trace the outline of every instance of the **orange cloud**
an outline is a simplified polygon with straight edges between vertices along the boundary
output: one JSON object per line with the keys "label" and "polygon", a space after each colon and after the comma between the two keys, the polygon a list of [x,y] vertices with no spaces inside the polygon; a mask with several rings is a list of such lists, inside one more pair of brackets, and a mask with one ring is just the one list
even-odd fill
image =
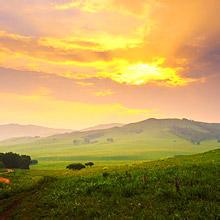
{"label": "orange cloud", "polygon": [[[104,78],[110,79],[116,82],[131,85],[141,85],[152,83],[159,85],[178,86],[187,85],[195,80],[194,77],[186,76],[185,73],[189,72],[189,67],[197,64],[192,64],[191,60],[197,60],[198,55],[191,49],[184,53],[179,51],[186,51],[184,47],[202,50],[204,40],[208,36],[195,37],[196,33],[200,33],[201,27],[204,27],[209,30],[217,27],[216,21],[211,22],[208,18],[214,9],[214,6],[209,6],[206,1],[204,5],[208,7],[207,18],[210,22],[205,22],[203,18],[206,14],[201,10],[203,6],[199,0],[184,4],[180,9],[180,1],[176,0],[171,4],[167,1],[160,0],[156,1],[106,0],[102,1],[96,0],[77,0],[75,1],[65,1],[66,3],[53,5],[45,3],[43,12],[48,12],[49,17],[45,18],[42,26],[36,26],[39,31],[43,28],[48,30],[44,35],[31,35],[26,36],[5,31],[0,31],[0,65],[3,67],[12,68],[20,70],[29,70],[53,74],[73,79]],[[57,23],[51,24],[51,22],[58,14],[63,18],[58,20],[63,22],[59,29],[61,33],[59,37],[51,32],[49,30],[56,28]],[[33,10],[39,13],[38,8],[42,9],[39,5],[31,10],[30,22],[35,21],[36,24],[42,24],[42,18],[34,16]],[[158,57],[166,61],[163,63],[155,64],[152,60]],[[72,13],[64,11],[70,8],[78,9]],[[28,11],[28,6],[25,6],[25,11]],[[71,31],[66,31],[68,25]],[[142,16],[133,16],[134,14]],[[75,30],[71,28],[76,26]]]}
{"label": "orange cloud", "polygon": [[79,9],[83,11],[91,13],[95,13],[108,10],[121,13],[127,13],[131,15],[140,16],[146,16],[152,3],[152,1],[148,1],[138,0],[135,1],[131,0],[84,0],[68,0],[70,1],[64,3],[54,4],[54,8],[57,10],[62,10]]}
{"label": "orange cloud", "polygon": [[55,4],[54,7],[55,9],[60,10],[66,10],[74,8],[79,8],[84,11],[89,12],[97,12],[97,11],[105,9],[106,7],[110,5],[110,1],[108,0],[101,0],[103,1],[97,0],[73,0],[70,1],[65,3],[59,4]]}
{"label": "orange cloud", "polygon": [[[19,123],[25,123],[46,124],[53,127],[60,127],[80,129],[90,126],[94,124],[94,122],[99,124],[108,122],[113,121],[125,123],[135,120],[141,120],[145,118],[155,116],[154,111],[147,109],[143,109],[127,108],[122,105],[117,103],[113,104],[88,104],[79,102],[65,101],[55,99],[49,96],[43,96],[40,94],[35,94],[27,96],[23,96],[9,93],[0,93],[0,103],[5,107],[1,108],[0,120],[2,123],[6,123],[11,122],[11,119]],[[13,102],[9,101],[13,99]]]}
{"label": "orange cloud", "polygon": [[102,90],[104,91],[100,91],[94,92],[95,95],[99,97],[103,97],[112,95],[114,92],[110,90]]}
{"label": "orange cloud", "polygon": [[94,85],[94,83],[82,81],[77,81],[76,84],[77,84],[84,87],[89,87]]}
{"label": "orange cloud", "polygon": [[[92,50],[78,49],[79,53],[73,52],[73,48],[64,47],[65,49],[62,48],[63,44],[62,41],[47,39],[39,39],[39,40],[28,37],[12,34],[4,32],[0,32],[0,38],[5,40],[0,44],[3,48],[0,63],[2,66],[11,68],[35,71],[56,74],[64,77],[76,79],[103,78],[108,78],[116,82],[134,85],[141,85],[153,82],[161,85],[180,86],[185,85],[195,80],[182,77],[179,74],[179,68],[165,67],[162,66],[164,58],[159,58],[157,62],[149,63],[135,62],[132,64],[125,60],[116,59],[112,60],[113,53]],[[98,45],[94,43],[93,46]],[[57,47],[58,48],[52,49],[51,48]]]}

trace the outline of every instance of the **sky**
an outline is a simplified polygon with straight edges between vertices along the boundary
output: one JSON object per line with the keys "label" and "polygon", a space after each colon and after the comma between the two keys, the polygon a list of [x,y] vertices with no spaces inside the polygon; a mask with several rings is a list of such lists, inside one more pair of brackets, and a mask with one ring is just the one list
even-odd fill
{"label": "sky", "polygon": [[46,125],[44,126],[80,129],[98,124],[118,122],[125,123],[133,122],[150,118],[187,118],[195,120],[211,122],[220,122],[220,28],[219,20],[220,0],[195,0],[191,1],[173,0],[51,0],[0,0],[0,124],[12,123]]}

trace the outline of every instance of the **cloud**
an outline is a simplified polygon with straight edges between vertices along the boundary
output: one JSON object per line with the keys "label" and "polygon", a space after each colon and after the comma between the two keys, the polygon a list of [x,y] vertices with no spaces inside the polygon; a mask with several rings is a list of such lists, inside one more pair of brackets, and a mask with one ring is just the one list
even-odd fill
{"label": "cloud", "polygon": [[108,10],[117,11],[123,13],[128,13],[140,16],[141,15],[147,11],[146,9],[152,1],[135,0],[137,1],[129,0],[70,0],[63,3],[59,3],[54,5],[55,10],[70,10],[76,8],[77,8],[83,11],[91,13],[96,13],[100,11],[104,11]]}
{"label": "cloud", "polygon": [[[53,1],[33,1],[31,5],[26,4],[26,0],[18,1],[4,2],[2,9],[3,17],[9,12],[14,16],[13,22],[8,22],[10,17],[6,17],[0,25],[3,29],[0,33],[0,66],[8,68],[41,72],[49,74],[53,74],[72,79],[91,79],[95,78],[110,79],[118,83],[130,85],[142,85],[152,83],[161,86],[179,86],[188,85],[194,81],[198,82],[210,75],[218,72],[219,66],[219,45],[211,42],[217,42],[219,37],[218,13],[219,3],[211,4],[207,1],[198,0],[181,4],[181,0],[174,0],[172,4],[165,0],[149,1],[113,0],[100,1],[96,0],[90,1],[57,1],[55,6]],[[23,27],[31,28],[29,34],[27,29],[23,35],[15,28],[17,15],[18,22]],[[155,65],[153,61],[158,58],[165,59],[164,63]],[[15,11],[16,6],[19,10]],[[207,10],[203,10],[205,6]]]}
{"label": "cloud", "polygon": [[82,81],[77,81],[76,83],[81,86],[86,87],[94,86],[94,83],[90,82]]}
{"label": "cloud", "polygon": [[113,93],[113,91],[109,90],[105,90],[101,91],[98,91],[94,92],[94,95],[99,97],[103,97],[112,95]]}
{"label": "cloud", "polygon": [[[97,51],[86,49],[77,49],[77,43],[80,43],[79,47],[81,46],[83,42],[76,41],[75,43],[76,45],[74,49],[74,47],[69,49],[67,47],[66,49],[62,47],[56,47],[56,43],[54,43],[54,47],[49,44],[45,43],[44,39],[33,38],[19,35],[12,34],[4,32],[0,32],[0,44],[1,48],[4,48],[10,51],[15,51],[20,53],[26,55],[43,59],[53,60],[56,61],[60,60],[61,61],[68,61],[89,62],[97,60],[106,60],[110,59],[108,55],[108,52],[104,51],[100,51],[96,50]],[[74,42],[70,42],[69,44],[74,44]]]}
{"label": "cloud", "polygon": [[[193,81],[193,79],[181,77],[178,73],[178,68],[164,67],[160,65],[164,62],[148,63],[135,63],[131,65],[125,60],[112,60],[114,56],[112,51],[95,51],[94,48],[90,49],[78,48],[62,48],[62,44],[56,47],[57,40],[52,41],[43,39],[33,38],[9,33],[1,31],[0,36],[1,41],[0,45],[3,50],[2,53],[3,55],[0,64],[6,67],[27,70],[43,72],[63,76],[68,78],[77,79],[102,78],[108,78],[119,83],[124,83],[134,85],[140,85],[152,82],[160,82],[157,84],[174,86],[179,85],[185,85]],[[76,43],[80,43],[79,47],[81,47],[83,41],[72,41]],[[92,47],[98,45],[94,43]],[[48,45],[48,41],[52,43]],[[10,56],[10,60],[6,58]],[[163,58],[159,58],[159,60],[163,60]],[[91,45],[91,43],[86,45]]]}
{"label": "cloud", "polygon": [[154,83],[162,85],[177,86],[181,86],[186,85],[191,82],[195,81],[194,79],[181,77],[178,73],[179,72],[178,68],[176,68],[164,67],[160,65],[164,63],[163,58],[159,58],[156,62],[149,64],[138,63],[138,64],[122,66],[118,71],[119,72],[111,73],[100,73],[101,77],[104,77],[109,78],[119,83],[124,83],[130,85],[143,85],[149,83]]}
{"label": "cloud", "polygon": [[92,13],[92,12],[96,12],[100,10],[103,10],[110,5],[110,1],[108,0],[101,0],[103,1],[97,0],[89,0],[91,1],[85,0],[71,0],[64,3],[58,4],[53,5],[55,6],[53,7],[58,10],[67,10],[75,8],[79,8],[84,11]]}
{"label": "cloud", "polygon": [[[127,108],[118,103],[112,104],[89,104],[78,102],[71,102],[59,100],[46,96],[32,95],[26,96],[18,95],[7,93],[0,93],[0,101],[2,104],[0,119],[1,123],[9,123],[12,119],[18,123],[23,123],[27,124],[31,123],[40,124],[46,124],[53,127],[61,127],[79,129],[90,126],[95,123],[105,123],[110,121],[114,122],[115,121],[125,123],[129,121],[138,120],[155,115],[152,111],[147,109],[143,109]],[[13,102],[8,101],[13,99]]]}

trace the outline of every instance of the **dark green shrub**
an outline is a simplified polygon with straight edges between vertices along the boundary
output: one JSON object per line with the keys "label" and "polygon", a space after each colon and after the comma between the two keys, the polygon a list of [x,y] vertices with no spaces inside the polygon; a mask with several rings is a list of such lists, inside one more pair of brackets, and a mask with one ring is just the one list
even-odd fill
{"label": "dark green shrub", "polygon": [[86,167],[84,166],[86,165],[84,165],[80,163],[74,163],[69,165],[65,168],[75,170],[80,170]]}
{"label": "dark green shrub", "polygon": [[85,166],[90,166],[88,167],[94,166],[94,163],[92,162],[89,162],[85,163]]}
{"label": "dark green shrub", "polygon": [[102,174],[104,178],[108,177],[109,175],[109,173],[107,172],[103,172],[103,174]]}
{"label": "dark green shrub", "polygon": [[38,160],[31,160],[30,165],[34,165],[38,164]]}

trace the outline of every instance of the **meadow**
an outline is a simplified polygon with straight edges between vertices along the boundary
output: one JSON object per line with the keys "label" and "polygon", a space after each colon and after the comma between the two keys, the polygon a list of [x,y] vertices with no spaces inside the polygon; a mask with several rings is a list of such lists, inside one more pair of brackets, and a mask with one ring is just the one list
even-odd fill
{"label": "meadow", "polygon": [[83,161],[92,160],[98,163],[102,162],[102,161],[110,163],[115,162],[116,164],[122,162],[126,163],[130,161],[145,160],[154,160],[182,154],[193,154],[215,149],[220,147],[220,143],[215,139],[201,141],[200,145],[196,145],[185,139],[171,135],[156,136],[150,137],[151,134],[142,133],[142,134],[133,135],[131,139],[128,134],[121,136],[117,135],[113,143],[106,143],[107,136],[99,138],[97,143],[90,143],[88,144],[84,143],[76,145],[72,144],[74,137],[63,137],[55,140],[51,137],[45,138],[31,143],[7,145],[0,145],[0,151],[3,152],[10,152],[8,151],[16,152],[20,154],[24,154],[31,155],[32,158],[44,162],[54,161],[58,162],[67,161]]}
{"label": "meadow", "polygon": [[219,205],[220,197],[220,149],[203,153],[194,155],[182,156],[176,156],[172,158],[146,162],[142,161],[130,163],[126,165],[118,165],[114,163],[110,165],[98,164],[93,167],[84,169],[79,171],[72,171],[65,168],[61,169],[62,163],[58,165],[59,169],[57,169],[55,163],[51,163],[51,169],[43,169],[40,164],[32,167],[29,171],[16,170],[14,173],[5,174],[5,177],[10,178],[12,182],[11,185],[1,185],[0,198],[0,217],[5,217],[13,219],[147,219],[220,219],[220,209]]}

